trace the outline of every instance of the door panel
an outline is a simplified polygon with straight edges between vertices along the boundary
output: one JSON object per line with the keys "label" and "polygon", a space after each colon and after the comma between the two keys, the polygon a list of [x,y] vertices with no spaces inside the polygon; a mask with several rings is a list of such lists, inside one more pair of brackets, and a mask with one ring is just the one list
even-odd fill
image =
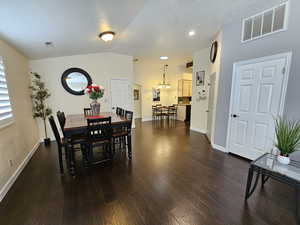
{"label": "door panel", "polygon": [[131,88],[130,84],[128,80],[114,79],[112,80],[111,81],[111,97],[112,111],[115,111],[116,107],[120,107],[127,110],[130,110],[131,102]]}
{"label": "door panel", "polygon": [[235,79],[233,83],[232,109],[231,110],[234,117],[230,118],[229,151],[250,159],[254,159],[266,152],[268,152],[273,148],[275,134],[274,119],[279,113],[283,87],[284,69],[286,65],[286,58],[284,58],[262,62],[237,66],[236,69]]}

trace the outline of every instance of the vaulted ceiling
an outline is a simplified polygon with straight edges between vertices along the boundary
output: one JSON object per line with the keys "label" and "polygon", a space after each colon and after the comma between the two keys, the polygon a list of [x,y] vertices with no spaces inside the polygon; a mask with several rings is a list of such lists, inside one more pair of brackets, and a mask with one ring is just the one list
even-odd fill
{"label": "vaulted ceiling", "polygon": [[[240,20],[250,10],[262,10],[279,1],[277,0],[149,0],[25,0],[6,0],[1,2],[0,13],[0,32],[1,38],[9,42],[30,58],[34,59],[100,52],[112,52],[131,55],[135,57],[158,57],[163,54],[176,58],[191,57],[195,50],[207,47],[213,37],[223,25],[234,20]],[[116,38],[110,43],[105,43],[98,38],[99,32],[110,30],[117,32]],[[196,36],[189,37],[187,33],[192,29],[196,31]],[[55,47],[46,47],[44,43],[48,41],[52,41]]]}

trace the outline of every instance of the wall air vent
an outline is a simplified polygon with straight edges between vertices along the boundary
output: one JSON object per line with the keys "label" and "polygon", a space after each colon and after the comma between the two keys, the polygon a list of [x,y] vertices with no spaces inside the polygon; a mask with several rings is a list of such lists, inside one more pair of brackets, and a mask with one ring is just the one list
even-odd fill
{"label": "wall air vent", "polygon": [[242,42],[245,42],[253,40],[264,37],[268,35],[283,31],[287,29],[288,17],[289,1],[287,1],[283,3],[265,11],[250,17],[243,19],[242,36]]}

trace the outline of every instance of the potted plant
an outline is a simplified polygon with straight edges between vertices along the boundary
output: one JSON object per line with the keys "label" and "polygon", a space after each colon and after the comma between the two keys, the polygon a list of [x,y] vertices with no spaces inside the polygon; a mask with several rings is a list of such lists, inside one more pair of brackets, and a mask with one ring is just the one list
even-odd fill
{"label": "potted plant", "polygon": [[90,104],[93,116],[94,115],[99,115],[100,113],[100,104],[97,100],[102,98],[104,94],[104,88],[102,86],[94,84],[92,84],[85,89],[85,93],[88,94],[89,98],[93,100],[91,104]]}
{"label": "potted plant", "polygon": [[46,104],[46,98],[47,100],[50,96],[49,90],[45,87],[45,83],[41,81],[41,77],[39,74],[35,73],[31,73],[33,77],[32,81],[32,85],[29,87],[32,91],[31,97],[33,102],[33,117],[36,118],[41,118],[43,121],[45,135],[44,142],[46,146],[50,146],[50,138],[48,138],[46,123],[47,118],[51,115],[52,111]]}
{"label": "potted plant", "polygon": [[290,121],[286,119],[280,118],[279,118],[275,120],[275,130],[277,141],[275,145],[275,147],[279,150],[280,154],[277,159],[280,163],[285,164],[289,164],[290,160],[289,155],[297,150],[298,145],[299,147],[300,139],[300,123],[297,121]]}

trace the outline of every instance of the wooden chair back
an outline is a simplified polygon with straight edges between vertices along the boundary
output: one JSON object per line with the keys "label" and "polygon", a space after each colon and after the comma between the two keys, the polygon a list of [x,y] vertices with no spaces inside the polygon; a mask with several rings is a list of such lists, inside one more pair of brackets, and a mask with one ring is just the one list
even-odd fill
{"label": "wooden chair back", "polygon": [[91,108],[84,108],[84,115],[85,117],[90,116],[92,116],[92,112]]}
{"label": "wooden chair back", "polygon": [[110,141],[112,136],[112,132],[111,117],[107,117],[109,118],[101,118],[91,119],[87,119],[88,127],[87,126],[88,135],[88,139],[90,142],[109,141]]}
{"label": "wooden chair back", "polygon": [[64,129],[65,124],[66,120],[64,112],[58,111],[57,114],[57,118],[59,122],[61,130],[63,131]]}
{"label": "wooden chair back", "polygon": [[50,116],[49,119],[48,119],[54,135],[57,143],[59,146],[62,146],[61,138],[58,130],[53,116]]}

